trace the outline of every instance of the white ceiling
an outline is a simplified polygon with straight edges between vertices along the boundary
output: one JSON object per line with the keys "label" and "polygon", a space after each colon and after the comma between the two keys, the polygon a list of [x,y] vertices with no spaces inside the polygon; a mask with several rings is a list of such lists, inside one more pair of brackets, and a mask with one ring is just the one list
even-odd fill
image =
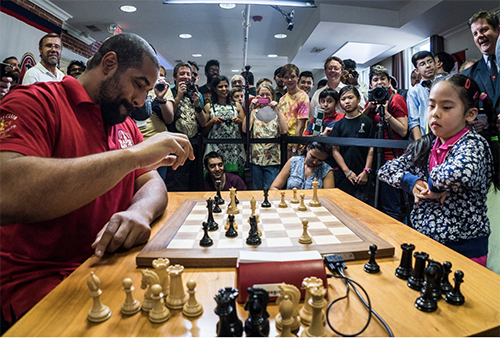
{"label": "white ceiling", "polygon": [[[431,35],[443,33],[457,27],[465,27],[469,17],[480,9],[489,10],[498,8],[500,1],[453,1],[449,0],[377,1],[357,1],[315,0],[316,8],[295,8],[294,29],[287,32],[287,24],[281,13],[269,6],[250,5],[250,17],[263,16],[262,22],[250,21],[248,45],[248,63],[257,80],[262,77],[272,78],[274,69],[289,62],[295,63],[302,70],[315,70],[323,68],[323,61],[348,41],[359,42],[370,42],[395,46],[386,52],[359,67],[367,67],[420,42]],[[51,0],[53,4],[73,16],[66,23],[100,41],[111,35],[107,30],[111,23],[118,23],[125,32],[133,32],[147,39],[173,67],[179,61],[195,60],[201,67],[210,59],[218,59],[221,64],[221,74],[231,77],[233,69],[241,69],[243,64],[244,29],[242,12],[246,6],[238,5],[232,10],[221,9],[218,5],[167,5],[161,0]],[[138,7],[135,13],[123,13],[118,7],[125,4]],[[282,40],[273,38],[276,33],[286,33],[288,37]],[[177,36],[182,33],[192,34],[192,39],[181,39]],[[102,32],[93,32],[88,29],[89,24],[98,27]],[[314,48],[325,48],[321,53],[310,53]],[[282,11],[289,12],[294,8],[281,6]],[[277,54],[278,58],[268,58],[267,54]],[[206,83],[201,69],[201,84]],[[203,55],[198,58],[192,57],[196,52]],[[169,71],[167,75],[170,79],[173,73]],[[356,60],[356,55],[351,55],[352,59]]]}

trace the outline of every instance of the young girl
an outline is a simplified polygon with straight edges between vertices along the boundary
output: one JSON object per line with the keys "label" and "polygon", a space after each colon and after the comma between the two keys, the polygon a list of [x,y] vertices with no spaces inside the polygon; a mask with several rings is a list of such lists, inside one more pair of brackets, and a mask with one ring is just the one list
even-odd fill
{"label": "young girl", "polygon": [[[379,171],[379,179],[413,194],[415,198],[415,207],[411,214],[412,226],[420,232],[485,266],[488,247],[488,237],[490,233],[490,223],[486,215],[486,197],[492,181],[497,189],[500,188],[498,130],[495,124],[496,117],[491,99],[481,92],[475,81],[459,73],[434,84],[430,92],[428,111],[428,124],[432,132],[411,144],[402,156],[385,164]],[[488,117],[489,124],[485,131],[486,139],[475,132],[467,129],[467,124],[474,120],[478,113],[478,107],[482,107],[484,112]]]}
{"label": "young girl", "polygon": [[[257,90],[257,96],[252,101],[252,106],[256,108],[252,110],[250,118],[250,132],[252,138],[275,138],[282,134],[286,134],[288,130],[284,116],[278,111],[275,99],[275,92],[271,84],[265,82],[260,84]],[[251,145],[251,162],[250,166],[252,177],[252,190],[261,190],[266,186],[270,188],[280,169],[280,148],[279,144],[273,143],[257,143]],[[266,107],[272,108],[273,116],[267,118],[259,114],[259,110]],[[246,119],[243,119],[242,129],[246,131]]]}
{"label": "young girl", "polygon": [[[324,110],[324,115],[322,129],[321,134],[328,136],[336,122],[340,120],[344,117],[344,113],[338,113],[336,110],[337,103],[339,102],[339,95],[336,90],[328,88],[321,92],[319,96],[320,108]],[[313,134],[314,118],[310,120],[310,121],[303,135],[308,136]]]}

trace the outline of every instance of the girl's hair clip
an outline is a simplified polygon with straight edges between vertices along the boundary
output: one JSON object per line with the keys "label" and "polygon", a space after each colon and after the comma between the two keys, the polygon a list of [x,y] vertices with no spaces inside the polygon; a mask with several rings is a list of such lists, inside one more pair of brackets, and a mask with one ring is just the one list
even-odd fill
{"label": "girl's hair clip", "polygon": [[491,139],[491,141],[499,141],[499,137],[497,136],[492,136]]}
{"label": "girl's hair clip", "polygon": [[467,79],[464,86],[466,89],[469,89],[471,84],[470,78],[467,78]]}
{"label": "girl's hair clip", "polygon": [[479,93],[477,90],[473,97],[473,100],[476,100],[478,98],[479,94]]}
{"label": "girl's hair clip", "polygon": [[483,92],[479,97],[480,100],[483,101],[484,101],[484,100],[487,96],[487,94]]}

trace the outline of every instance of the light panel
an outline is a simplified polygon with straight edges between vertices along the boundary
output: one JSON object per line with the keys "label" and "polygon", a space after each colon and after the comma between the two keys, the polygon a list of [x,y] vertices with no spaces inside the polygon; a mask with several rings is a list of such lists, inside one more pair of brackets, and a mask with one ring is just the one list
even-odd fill
{"label": "light panel", "polygon": [[359,64],[364,64],[371,60],[390,49],[394,47],[394,45],[378,44],[369,43],[351,42],[347,42],[338,50],[334,53],[332,55],[336,56],[342,59],[353,59]]}
{"label": "light panel", "polygon": [[316,7],[314,1],[292,0],[226,0],[228,1],[222,0],[163,0],[163,4],[219,4],[224,3],[241,4],[272,5],[281,6],[304,7]]}

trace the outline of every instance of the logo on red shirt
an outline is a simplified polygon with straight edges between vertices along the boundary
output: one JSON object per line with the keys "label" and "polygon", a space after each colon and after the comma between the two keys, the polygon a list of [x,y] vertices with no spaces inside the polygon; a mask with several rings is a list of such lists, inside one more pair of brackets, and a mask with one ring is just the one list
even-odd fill
{"label": "logo on red shirt", "polygon": [[131,147],[134,145],[132,138],[130,134],[120,129],[117,133],[118,137],[118,140],[122,149],[126,148]]}

